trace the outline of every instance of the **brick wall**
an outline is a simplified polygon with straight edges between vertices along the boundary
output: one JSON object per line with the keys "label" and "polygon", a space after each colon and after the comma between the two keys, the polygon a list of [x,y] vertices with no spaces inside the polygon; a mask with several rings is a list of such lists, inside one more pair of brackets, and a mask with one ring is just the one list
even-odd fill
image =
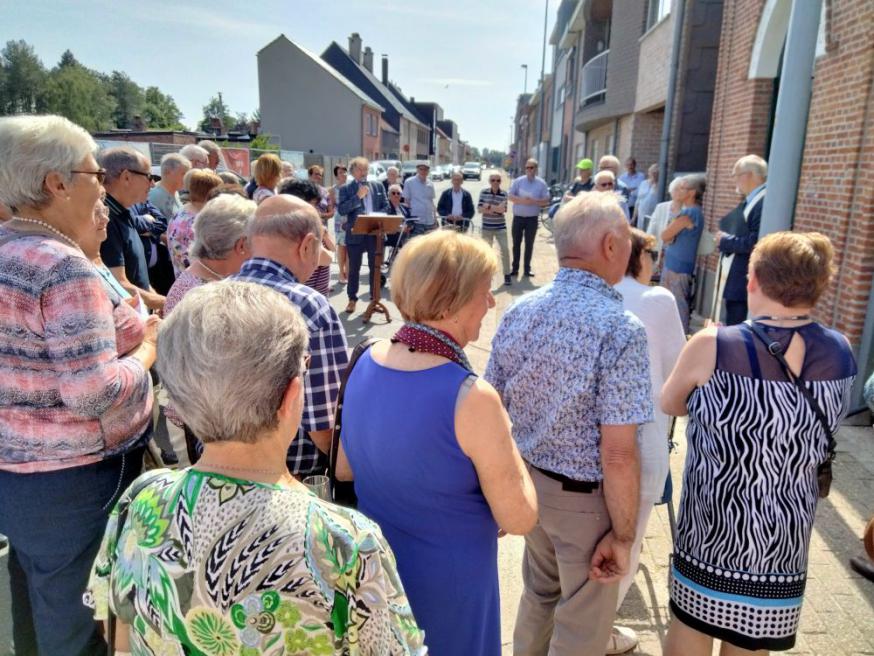
{"label": "brick wall", "polygon": [[672,43],[672,37],[675,11],[672,11],[667,17],[655,26],[640,39],[639,66],[635,104],[635,111],[644,111],[665,103],[668,83]]}
{"label": "brick wall", "polygon": [[637,162],[638,170],[646,173],[647,168],[658,161],[661,135],[664,118],[664,108],[648,112],[638,112],[634,114],[633,135],[631,149],[627,155],[634,156]]}

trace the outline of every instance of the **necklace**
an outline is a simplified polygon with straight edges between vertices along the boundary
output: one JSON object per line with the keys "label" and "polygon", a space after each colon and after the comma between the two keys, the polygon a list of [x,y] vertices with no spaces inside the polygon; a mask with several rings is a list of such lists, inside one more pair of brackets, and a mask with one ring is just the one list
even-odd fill
{"label": "necklace", "polygon": [[473,373],[473,370],[465,353],[459,344],[448,334],[442,331],[420,323],[408,322],[401,327],[391,339],[392,343],[402,343],[408,346],[410,352],[423,352],[442,356],[452,361]]}
{"label": "necklace", "polygon": [[226,276],[220,274],[215,271],[209,267],[201,260],[197,260],[197,264],[205,270],[214,276],[216,280],[223,280]]}
{"label": "necklace", "polygon": [[44,221],[36,219],[24,217],[13,217],[12,221],[17,221],[40,226],[76,249],[81,251],[81,248],[78,243],[55,227]]}

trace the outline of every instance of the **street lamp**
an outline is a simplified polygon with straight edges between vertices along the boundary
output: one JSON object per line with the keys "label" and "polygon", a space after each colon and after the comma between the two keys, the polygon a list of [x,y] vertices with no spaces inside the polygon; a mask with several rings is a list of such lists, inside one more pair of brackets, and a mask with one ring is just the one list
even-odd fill
{"label": "street lamp", "polygon": [[528,65],[523,63],[520,67],[524,69],[524,76],[523,95],[527,93],[527,85]]}

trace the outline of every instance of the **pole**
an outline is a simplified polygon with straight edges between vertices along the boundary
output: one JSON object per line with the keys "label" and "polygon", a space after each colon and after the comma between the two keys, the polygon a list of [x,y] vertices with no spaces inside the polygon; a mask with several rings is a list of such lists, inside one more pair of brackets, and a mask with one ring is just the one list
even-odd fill
{"label": "pole", "polygon": [[528,65],[526,64],[522,64],[521,67],[524,71],[524,75],[523,94],[527,94],[527,85]]}
{"label": "pole", "polygon": [[[545,77],[545,63],[547,36],[548,10],[549,4],[549,0],[545,0],[544,27],[543,34],[541,71],[540,84],[541,96],[539,110],[540,115],[539,120],[538,145],[539,152],[541,142],[542,144],[544,119],[545,97],[545,89],[544,85]],[[541,171],[545,170],[544,162],[540,162],[541,167]],[[546,153],[541,151],[541,157],[545,158]]]}
{"label": "pole", "polygon": [[822,0],[793,0],[783,60],[769,161],[768,189],[764,203],[759,236],[778,231],[791,229],[798,188],[812,86],[812,78]]}
{"label": "pole", "polygon": [[668,182],[668,158],[671,135],[672,121],[674,110],[680,54],[685,13],[686,0],[678,0],[677,5],[677,10],[674,18],[671,59],[670,64],[668,86],[660,145],[659,162],[659,184],[658,195],[659,201],[664,201]]}

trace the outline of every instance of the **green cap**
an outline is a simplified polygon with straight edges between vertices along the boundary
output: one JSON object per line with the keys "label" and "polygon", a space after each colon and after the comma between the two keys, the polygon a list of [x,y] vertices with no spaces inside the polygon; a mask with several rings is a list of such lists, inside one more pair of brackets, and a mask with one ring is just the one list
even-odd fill
{"label": "green cap", "polygon": [[593,170],[593,163],[591,159],[585,158],[579,161],[576,165],[576,168],[584,170],[586,169]]}

